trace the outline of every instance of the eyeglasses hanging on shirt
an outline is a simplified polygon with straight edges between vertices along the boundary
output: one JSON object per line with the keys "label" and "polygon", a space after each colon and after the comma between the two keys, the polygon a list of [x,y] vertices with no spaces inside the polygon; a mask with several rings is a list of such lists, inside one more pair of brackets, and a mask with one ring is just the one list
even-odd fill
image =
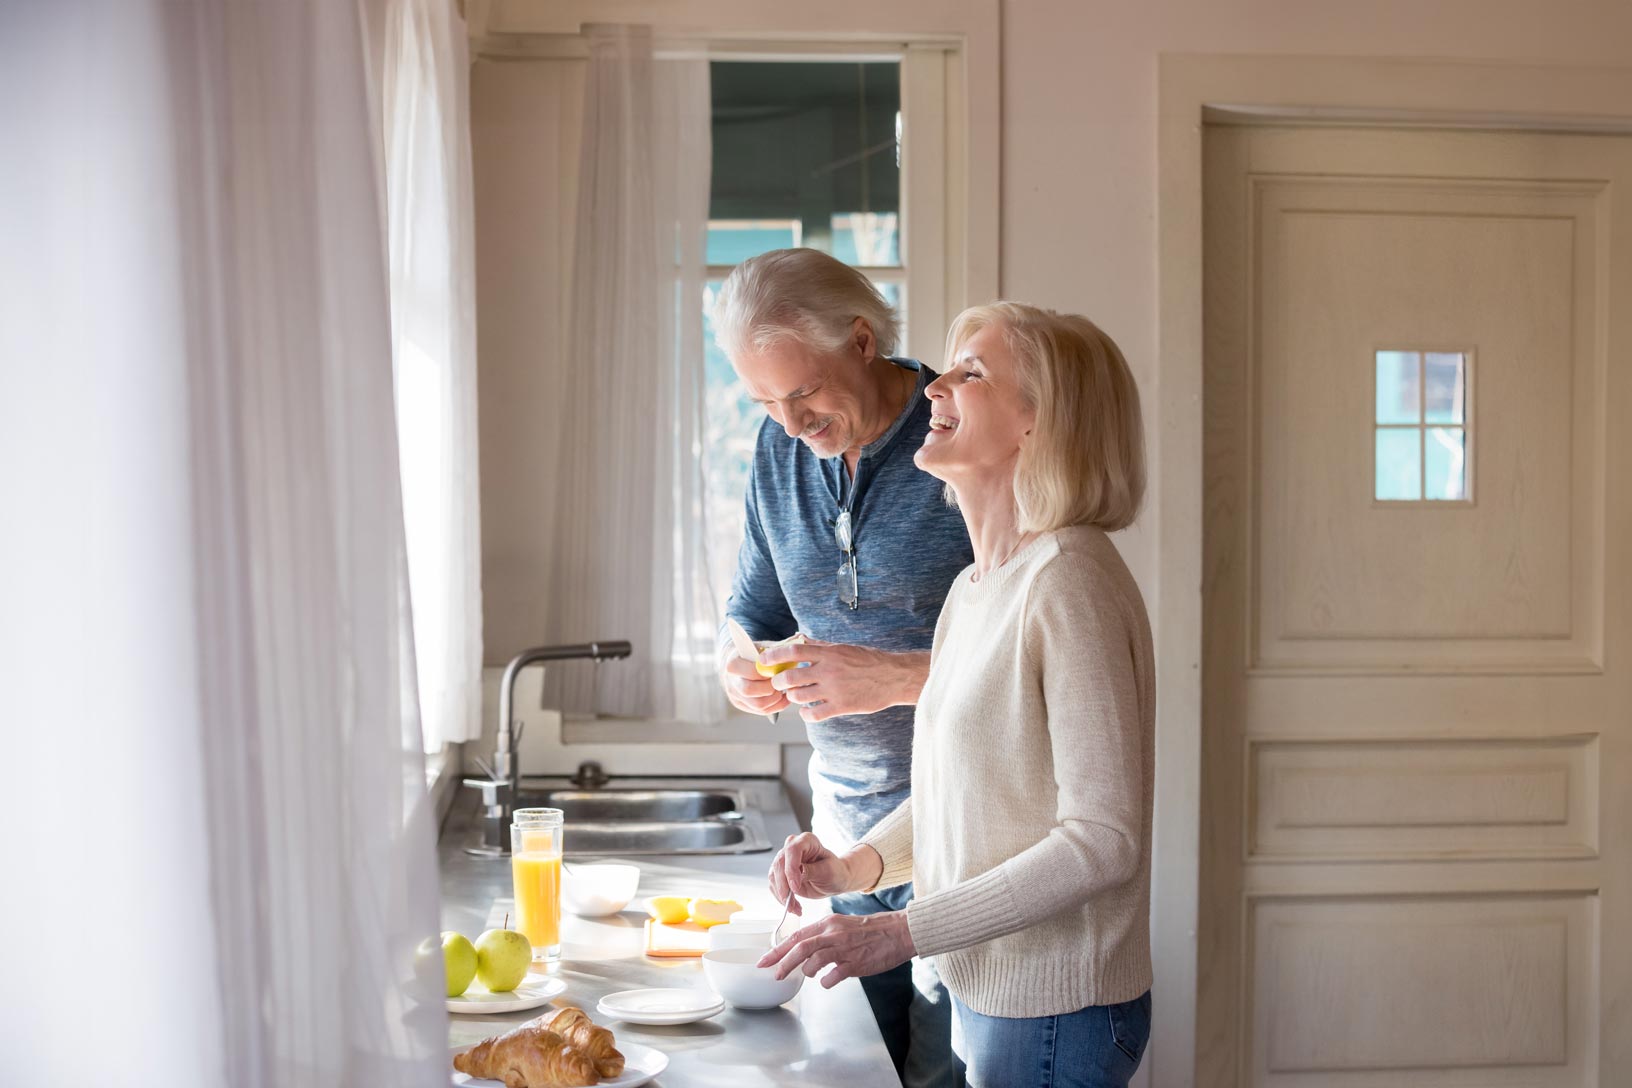
{"label": "eyeglasses hanging on shirt", "polygon": [[859,604],[857,563],[852,532],[852,522],[850,509],[842,509],[835,523],[835,540],[844,557],[837,573],[839,599],[852,610],[856,610]]}

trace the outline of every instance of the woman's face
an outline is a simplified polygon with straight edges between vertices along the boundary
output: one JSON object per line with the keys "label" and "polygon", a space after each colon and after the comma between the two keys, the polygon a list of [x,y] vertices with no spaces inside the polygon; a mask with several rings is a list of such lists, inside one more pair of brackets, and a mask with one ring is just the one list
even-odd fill
{"label": "woman's face", "polygon": [[914,459],[919,468],[955,486],[971,486],[1012,479],[1019,453],[1035,421],[1035,410],[1026,404],[1019,379],[1018,365],[1004,338],[1002,326],[987,326],[969,337],[957,350],[947,370],[925,389],[932,401],[931,430]]}

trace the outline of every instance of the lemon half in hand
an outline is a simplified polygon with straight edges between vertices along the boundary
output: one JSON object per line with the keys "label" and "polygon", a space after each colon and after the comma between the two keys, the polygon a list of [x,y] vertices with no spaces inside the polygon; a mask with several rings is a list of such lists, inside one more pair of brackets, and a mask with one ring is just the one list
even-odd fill
{"label": "lemon half in hand", "polygon": [[[762,677],[769,678],[781,672],[797,667],[800,662],[792,661],[775,664],[766,664],[756,658],[755,665],[756,670]],[[760,652],[761,657],[765,651],[786,645],[803,644],[806,640],[802,634],[796,634],[790,638],[761,647]]]}

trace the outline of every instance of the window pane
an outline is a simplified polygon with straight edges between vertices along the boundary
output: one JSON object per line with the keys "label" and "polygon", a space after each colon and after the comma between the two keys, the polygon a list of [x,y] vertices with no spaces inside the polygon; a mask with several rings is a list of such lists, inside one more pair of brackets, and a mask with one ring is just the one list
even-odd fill
{"label": "window pane", "polygon": [[875,266],[899,265],[900,261],[898,216],[892,213],[864,213],[858,212],[834,216],[832,220],[833,255],[838,259],[852,265]]}
{"label": "window pane", "polygon": [[1429,352],[1424,355],[1424,402],[1425,422],[1465,424],[1466,378],[1465,356],[1461,353],[1439,353]]}
{"label": "window pane", "polygon": [[1434,427],[1427,429],[1424,449],[1425,463],[1425,498],[1432,500],[1462,500],[1466,498],[1465,432],[1461,427]]}
{"label": "window pane", "polygon": [[[897,115],[902,107],[898,63],[717,61],[711,64],[713,146],[710,215],[713,220],[796,221],[796,241],[781,243],[816,247],[850,263],[899,264],[900,171],[897,154]],[[729,264],[743,258],[716,260],[711,250],[710,263]]]}
{"label": "window pane", "polygon": [[706,263],[712,265],[734,265],[749,258],[771,250],[794,247],[800,245],[800,224],[798,220],[711,220],[708,229]]}
{"label": "window pane", "polygon": [[1419,375],[1418,352],[1378,351],[1376,355],[1376,424],[1419,423]]}
{"label": "window pane", "polygon": [[1380,500],[1420,500],[1420,431],[1415,428],[1385,428],[1376,430],[1375,461],[1375,497]]}

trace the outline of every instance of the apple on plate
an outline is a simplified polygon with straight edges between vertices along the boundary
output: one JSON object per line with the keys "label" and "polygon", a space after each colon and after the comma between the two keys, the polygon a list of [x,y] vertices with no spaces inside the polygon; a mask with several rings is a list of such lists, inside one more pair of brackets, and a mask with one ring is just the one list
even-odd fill
{"label": "apple on plate", "polygon": [[532,957],[531,943],[524,934],[508,929],[489,929],[480,935],[475,944],[476,960],[475,975],[487,989],[496,993],[513,991],[526,976]]}
{"label": "apple on plate", "polygon": [[441,935],[447,997],[457,997],[464,993],[477,973],[479,964],[478,952],[468,938],[455,931],[443,931]]}

